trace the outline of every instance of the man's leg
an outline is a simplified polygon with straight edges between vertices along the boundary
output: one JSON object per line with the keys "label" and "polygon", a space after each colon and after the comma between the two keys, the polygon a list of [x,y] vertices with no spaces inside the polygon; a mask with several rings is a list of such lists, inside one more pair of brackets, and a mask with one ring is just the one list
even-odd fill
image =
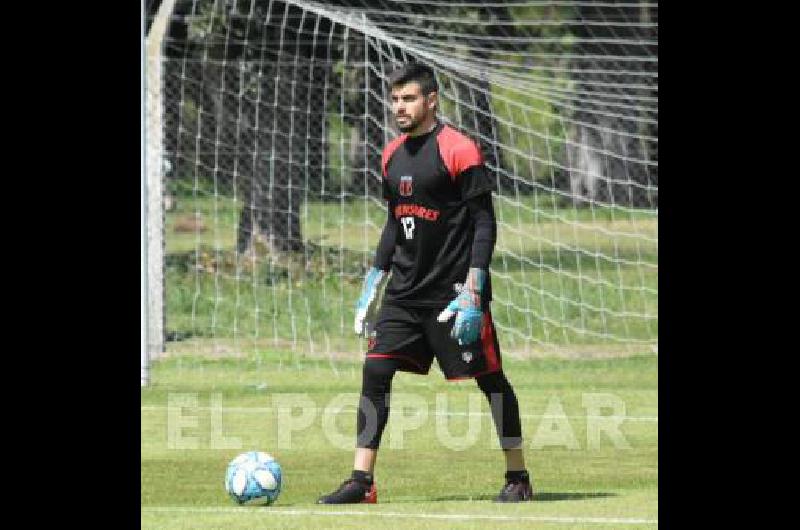
{"label": "man's leg", "polygon": [[527,500],[531,500],[533,494],[529,475],[525,467],[518,401],[514,391],[502,370],[475,378],[479,387],[489,401],[494,423],[506,461],[506,484],[496,500],[503,502],[511,502]]}
{"label": "man's leg", "polygon": [[377,449],[357,447],[355,451],[354,466],[354,470],[358,470],[373,474],[374,472],[374,467],[377,455]]}
{"label": "man's leg", "polygon": [[389,358],[367,358],[364,364],[362,375],[362,387],[357,416],[357,439],[352,476],[342,484],[338,490],[319,499],[318,503],[332,504],[365,502],[372,503],[376,502],[376,493],[373,478],[374,467],[378,448],[389,416],[389,396],[393,377],[398,368],[398,360]]}

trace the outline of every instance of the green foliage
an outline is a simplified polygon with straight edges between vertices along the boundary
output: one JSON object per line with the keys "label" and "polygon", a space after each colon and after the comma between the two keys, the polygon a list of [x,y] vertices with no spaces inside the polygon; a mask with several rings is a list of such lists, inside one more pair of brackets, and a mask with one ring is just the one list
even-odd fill
{"label": "green foliage", "polygon": [[[492,106],[497,118],[506,171],[527,182],[539,181],[554,187],[553,177],[558,170],[555,164],[564,164],[566,131],[564,125],[564,107],[557,104],[552,92],[568,90],[572,82],[566,70],[567,63],[562,57],[571,51],[569,26],[563,23],[573,15],[573,8],[566,6],[513,6],[508,8],[512,18],[518,21],[538,21],[535,26],[518,26],[514,32],[518,35],[526,34],[535,39],[562,39],[556,43],[535,41],[520,47],[520,51],[530,53],[530,57],[514,55],[493,54],[496,60],[514,63],[516,68],[498,67],[496,76],[515,74],[514,81],[493,83],[492,88]],[[520,79],[519,72],[526,69],[527,73]],[[521,83],[527,88],[516,88]]]}
{"label": "green foliage", "polygon": [[515,177],[527,182],[541,181],[550,187],[554,187],[553,177],[558,170],[555,164],[563,163],[564,155],[565,129],[556,109],[549,100],[539,95],[522,93],[519,89],[496,84],[492,86],[493,107],[498,119],[498,127],[505,170]]}
{"label": "green foliage", "polygon": [[[190,42],[196,42],[206,47],[210,46],[208,40],[214,38],[215,34],[220,34],[224,35],[224,32],[229,23],[228,18],[228,14],[223,3],[216,0],[198,0],[196,7],[196,14],[189,19],[187,27],[187,37]],[[217,39],[222,37],[217,35]]]}
{"label": "green foliage", "polygon": [[330,112],[326,115],[327,133],[327,166],[329,181],[326,187],[327,194],[337,195],[348,186],[352,177],[352,161],[349,155],[351,148],[351,132],[352,128],[338,112]]}

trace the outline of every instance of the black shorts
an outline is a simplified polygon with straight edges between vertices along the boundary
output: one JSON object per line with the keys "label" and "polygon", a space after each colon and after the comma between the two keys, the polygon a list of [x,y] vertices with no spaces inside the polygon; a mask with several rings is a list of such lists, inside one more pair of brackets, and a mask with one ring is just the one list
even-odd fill
{"label": "black shorts", "polygon": [[384,302],[378,313],[375,326],[375,336],[369,339],[367,358],[392,358],[401,360],[399,370],[420,374],[428,374],[434,357],[447,380],[455,380],[475,377],[501,370],[501,360],[500,349],[490,311],[485,311],[479,338],[476,342],[462,346],[449,336],[456,317],[444,322],[438,322],[437,318],[442,309],[412,308]]}

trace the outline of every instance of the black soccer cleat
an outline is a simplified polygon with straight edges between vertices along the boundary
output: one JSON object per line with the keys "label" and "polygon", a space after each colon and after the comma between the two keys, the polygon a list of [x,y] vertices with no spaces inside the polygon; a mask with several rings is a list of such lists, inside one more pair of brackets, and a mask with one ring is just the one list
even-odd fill
{"label": "black soccer cleat", "polygon": [[327,495],[320,497],[317,501],[318,504],[341,504],[364,503],[369,503],[373,504],[377,503],[377,491],[374,483],[368,486],[364,483],[352,478],[349,478],[343,482],[341,486],[335,491]]}
{"label": "black soccer cleat", "polygon": [[494,500],[494,502],[516,502],[531,501],[533,498],[533,489],[529,480],[522,480],[520,481],[508,481],[502,489],[499,495]]}

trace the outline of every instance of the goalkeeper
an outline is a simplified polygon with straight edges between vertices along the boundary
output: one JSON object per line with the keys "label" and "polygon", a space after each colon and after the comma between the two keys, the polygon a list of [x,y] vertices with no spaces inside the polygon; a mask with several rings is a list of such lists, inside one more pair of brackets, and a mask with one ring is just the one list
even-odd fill
{"label": "goalkeeper", "polygon": [[[447,380],[474,378],[488,400],[506,464],[505,484],[495,501],[512,502],[532,500],[532,485],[524,463],[519,409],[516,396],[502,369],[500,350],[489,306],[492,296],[489,266],[496,238],[496,226],[491,197],[493,186],[475,142],[436,119],[438,87],[431,68],[418,63],[409,63],[389,75],[392,111],[402,135],[388,144],[382,154],[383,194],[388,203],[388,217],[378,245],[374,266],[367,273],[356,309],[355,332],[369,337],[357,421],[357,434],[354,470],[337,490],[317,500],[325,504],[376,502],[377,496],[373,474],[377,453],[390,410],[389,396],[393,377],[397,370],[427,375],[435,356]],[[388,272],[392,272],[372,331],[368,316]]]}

